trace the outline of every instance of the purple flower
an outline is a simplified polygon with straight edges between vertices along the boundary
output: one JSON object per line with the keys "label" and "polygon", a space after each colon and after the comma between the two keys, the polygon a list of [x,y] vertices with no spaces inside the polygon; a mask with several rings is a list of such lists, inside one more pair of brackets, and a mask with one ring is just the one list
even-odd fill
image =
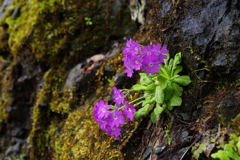
{"label": "purple flower", "polygon": [[140,70],[142,65],[143,60],[142,59],[139,55],[129,54],[122,58],[123,62],[124,62],[124,66],[129,70],[124,72],[127,73],[128,78],[129,77],[132,77],[133,70]]}
{"label": "purple flower", "polygon": [[150,55],[145,57],[144,58],[143,65],[142,69],[145,70],[146,73],[149,73],[153,75],[153,74],[158,73],[158,69],[159,69],[162,67],[159,65],[160,63],[156,55]]}
{"label": "purple flower", "polygon": [[152,53],[153,51],[152,46],[148,45],[149,46],[144,46],[142,50],[141,57],[143,57],[148,56],[154,54]]}
{"label": "purple flower", "polygon": [[161,67],[159,64],[164,62],[164,59],[167,59],[167,55],[166,54],[170,52],[166,49],[166,46],[162,46],[160,43],[146,46],[145,45],[142,49],[138,42],[131,39],[129,39],[128,41],[127,39],[126,47],[123,51],[123,55],[124,55],[123,59],[124,65],[127,69],[123,71],[128,74],[127,75],[128,77],[132,77],[134,69],[135,70],[140,70],[142,69],[146,71],[146,73],[154,74],[158,72],[158,68],[159,70]]}
{"label": "purple flower", "polygon": [[131,39],[127,40],[126,46],[127,46],[123,51],[123,53],[125,53],[138,54],[141,49],[141,48],[140,44],[136,41],[134,41],[130,38]]}
{"label": "purple flower", "polygon": [[161,63],[165,62],[164,61],[164,59],[168,59],[167,58],[166,54],[170,52],[166,49],[166,46],[163,46],[162,48],[161,44],[157,43],[159,44],[153,44],[153,50],[155,50],[157,57],[158,55],[158,59],[160,62]]}
{"label": "purple flower", "polygon": [[120,140],[119,136],[121,135],[121,129],[117,127],[107,127],[109,128],[105,131],[107,132],[109,136],[115,136],[116,140]]}
{"label": "purple flower", "polygon": [[127,73],[127,77],[132,77],[133,71],[134,70],[128,68],[124,70],[124,73]]}
{"label": "purple flower", "polygon": [[109,108],[110,110],[110,106],[106,103],[105,104],[103,100],[100,100],[99,103],[98,103],[95,105],[98,110],[97,112],[98,118],[102,118],[106,117],[104,118],[108,117],[108,116],[110,113]]}
{"label": "purple flower", "polygon": [[122,111],[120,111],[117,109],[114,110],[116,111],[112,114],[110,116],[107,122],[109,123],[110,127],[119,127],[119,126],[124,124],[124,116],[122,115]]}
{"label": "purple flower", "polygon": [[129,118],[132,122],[134,115],[134,114],[136,111],[136,110],[133,105],[130,105],[130,104],[126,102],[124,109],[124,111],[123,111],[126,116],[127,121]]}
{"label": "purple flower", "polygon": [[93,112],[94,116],[94,118],[96,121],[100,121],[101,119],[100,117],[99,119],[99,114],[98,113],[101,108],[101,106],[104,106],[105,105],[103,100],[101,100],[97,102],[94,106]]}
{"label": "purple flower", "polygon": [[[134,112],[136,111],[134,107],[127,102],[126,102],[124,98],[125,96],[121,91],[114,86],[113,89],[113,99],[114,97],[115,106],[111,106],[106,102],[105,102],[102,100],[98,101],[94,106],[93,112],[94,116],[94,118],[99,124],[101,129],[103,129],[107,132],[109,136],[115,136],[117,140],[120,140],[121,131],[120,127],[125,124],[123,123],[128,121],[128,119],[133,120]],[[124,116],[123,114],[124,111]]]}
{"label": "purple flower", "polygon": [[105,131],[108,126],[107,119],[102,119],[98,121],[98,122],[100,126],[100,128],[104,129]]}
{"label": "purple flower", "polygon": [[136,70],[140,70],[140,69],[142,65],[143,59],[141,59],[141,57],[136,55],[134,56],[133,57],[133,65],[132,63],[133,66],[132,67]]}
{"label": "purple flower", "polygon": [[127,73],[128,78],[129,77],[132,77],[134,67],[133,64],[132,60],[133,61],[131,54],[126,54],[128,55],[124,55],[126,56],[122,58],[122,59],[124,63],[124,65],[127,69],[123,72]]}
{"label": "purple flower", "polygon": [[102,100],[98,101],[94,106],[93,113],[95,115],[97,115],[99,109],[101,105],[104,105],[104,101]]}
{"label": "purple flower", "polygon": [[113,95],[114,101],[116,104],[118,106],[124,103],[125,99],[124,101],[124,96],[125,96],[121,91],[114,86],[113,89]]}
{"label": "purple flower", "polygon": [[127,68],[133,68],[131,67],[132,65],[132,61],[131,56],[132,58],[131,54],[126,54],[125,57],[122,58],[123,62],[124,62],[124,66]]}
{"label": "purple flower", "polygon": [[136,41],[131,40],[133,39],[128,39],[126,45],[127,46],[123,51],[123,53],[124,57],[122,59],[124,63],[124,65],[127,69],[123,72],[127,73],[128,78],[129,77],[132,77],[133,71],[134,70],[140,70],[142,65],[142,61],[143,61],[140,55],[141,49],[142,51],[140,44]]}

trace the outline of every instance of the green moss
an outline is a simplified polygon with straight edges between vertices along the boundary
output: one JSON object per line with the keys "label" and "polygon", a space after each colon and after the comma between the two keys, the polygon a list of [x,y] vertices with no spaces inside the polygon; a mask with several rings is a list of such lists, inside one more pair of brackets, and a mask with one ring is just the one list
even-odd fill
{"label": "green moss", "polygon": [[84,92],[84,96],[82,95],[76,94],[74,90],[61,90],[64,81],[64,77],[65,70],[60,68],[50,69],[44,76],[44,84],[42,89],[38,93],[36,104],[33,109],[33,128],[29,137],[32,145],[32,158],[41,157],[41,158],[50,156],[54,159],[123,159],[123,155],[121,152],[121,148],[125,145],[132,133],[131,131],[136,129],[138,122],[132,122],[125,126],[123,139],[122,141],[116,142],[114,137],[110,137],[102,130],[94,119],[92,114],[92,110],[95,102],[101,99],[107,100],[109,98],[112,88],[106,79],[113,79],[112,75],[106,75],[104,70],[105,66],[109,66],[116,72],[122,71],[121,67],[122,63],[121,59],[121,55],[116,55],[111,60],[104,62],[97,72],[97,75],[89,79],[90,83],[86,83],[92,87],[86,88],[83,83],[79,88],[84,87],[84,89],[90,89]]}
{"label": "green moss", "polygon": [[[31,145],[31,159],[38,159],[69,159],[122,159],[122,154],[118,145],[123,143],[129,136],[125,136],[123,141],[116,143],[113,137],[109,137],[104,132],[100,130],[98,124],[93,120],[92,109],[94,103],[100,99],[105,99],[109,98],[112,86],[109,86],[107,79],[114,79],[113,75],[122,70],[122,65],[121,56],[117,55],[110,60],[106,62],[100,67],[95,76],[89,79],[87,83],[78,85],[78,93],[75,89],[69,90],[62,90],[63,85],[69,70],[74,66],[85,59],[104,50],[103,48],[107,45],[110,38],[117,39],[134,30],[133,24],[130,20],[130,15],[126,5],[119,8],[113,16],[109,16],[112,11],[108,10],[113,3],[106,0],[102,1],[92,0],[51,0],[47,1],[35,0],[28,1],[22,0],[15,0],[5,14],[0,23],[1,26],[6,26],[9,37],[7,42],[1,34],[5,32],[4,27],[0,27],[0,41],[5,43],[0,43],[0,50],[9,45],[14,64],[19,62],[29,64],[29,56],[31,63],[44,64],[47,72],[43,71],[43,87],[37,91],[35,104],[32,108],[32,129],[29,138]],[[11,101],[11,95],[7,93],[7,89],[14,81],[8,80],[5,86],[1,85],[2,92],[1,99],[0,122],[7,118],[6,109],[7,104]],[[104,70],[105,65],[112,68],[113,72],[107,76]],[[0,78],[6,77],[10,75],[12,80],[11,70],[13,65],[11,65],[9,73],[1,73]],[[86,25],[84,17],[90,17],[92,22],[92,26]],[[129,130],[133,130],[137,126],[136,122],[129,124]],[[41,81],[41,75],[37,75],[37,81]],[[17,10],[18,14],[12,15]],[[5,83],[2,79],[1,84]]]}
{"label": "green moss", "polygon": [[69,113],[71,109],[71,103],[74,102],[73,93],[73,91],[71,90],[67,90],[61,91],[57,90],[53,92],[52,102],[51,100],[50,105],[51,111],[58,113],[64,114],[65,113]]}
{"label": "green moss", "polygon": [[[3,121],[3,120],[7,119],[8,116],[7,111],[7,107],[11,106],[12,100],[10,92],[9,94],[9,89],[12,85],[12,81],[10,77],[11,77],[11,67],[8,63],[8,62],[5,64],[3,64],[5,60],[2,59],[2,57],[0,57],[1,64],[0,64],[3,68],[2,67],[2,71],[0,73],[0,77],[1,81],[0,86],[1,93],[0,100],[0,125]],[[1,130],[1,124],[0,126],[0,132]],[[5,67],[2,66],[4,65],[6,65]]]}
{"label": "green moss", "polygon": [[[10,36],[8,42],[14,56],[24,57],[23,56],[21,51],[29,48],[31,53],[33,53],[38,61],[44,61],[49,64],[57,65],[63,62],[69,64],[66,60],[70,58],[75,63],[87,55],[90,56],[96,53],[96,51],[105,45],[110,36],[122,36],[128,33],[124,33],[124,28],[127,27],[131,31],[134,25],[125,20],[130,18],[129,13],[125,11],[127,6],[120,8],[115,17],[109,17],[105,7],[110,7],[106,5],[112,5],[111,2],[107,3],[101,1],[91,0],[85,0],[81,1],[73,0],[68,1],[58,0],[45,1],[35,0],[31,1],[15,0],[8,10],[1,22],[2,25],[7,24],[8,26],[8,32]],[[84,18],[86,17],[92,17],[93,26],[86,25]],[[20,14],[13,17],[11,14],[16,7],[19,7]],[[123,22],[125,26],[118,25],[115,23],[119,23]]]}
{"label": "green moss", "polygon": [[234,131],[239,137],[240,135],[240,114],[238,114],[233,120],[232,118],[231,127],[231,129],[232,127]]}
{"label": "green moss", "polygon": [[59,137],[61,140],[56,142],[58,147],[56,153],[55,158],[58,159],[107,159],[105,158],[111,159],[110,157],[114,155],[120,159],[122,155],[121,155],[120,151],[115,148],[111,146],[111,142],[115,142],[113,137],[107,137],[99,128],[97,122],[94,122],[92,114],[89,111],[83,110],[81,111],[76,111],[70,114],[67,119]]}
{"label": "green moss", "polygon": [[[7,119],[7,115],[8,117],[7,113],[6,108],[8,105],[9,99],[10,101],[10,96],[7,94],[2,94],[0,100],[0,105],[1,109],[0,110],[0,125],[3,121],[3,120]],[[0,127],[0,132],[1,130],[1,125]]]}

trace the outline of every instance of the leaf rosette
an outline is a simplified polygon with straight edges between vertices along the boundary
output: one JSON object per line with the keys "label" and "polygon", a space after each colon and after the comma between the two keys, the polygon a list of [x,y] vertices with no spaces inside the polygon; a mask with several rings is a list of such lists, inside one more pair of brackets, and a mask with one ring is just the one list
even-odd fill
{"label": "leaf rosette", "polygon": [[140,73],[140,84],[136,84],[131,88],[135,91],[143,91],[144,93],[143,97],[140,99],[144,99],[136,105],[142,104],[142,108],[135,112],[135,118],[145,115],[149,113],[149,111],[153,109],[150,116],[153,123],[157,123],[157,116],[163,113],[164,109],[171,110],[176,106],[180,106],[182,103],[182,99],[181,97],[183,89],[181,86],[186,86],[191,83],[190,77],[186,75],[178,75],[182,70],[182,66],[180,65],[181,61],[181,53],[177,53],[174,58],[170,59],[170,58],[164,60],[166,65],[161,64],[161,68],[158,71],[158,73],[153,75],[144,73]]}

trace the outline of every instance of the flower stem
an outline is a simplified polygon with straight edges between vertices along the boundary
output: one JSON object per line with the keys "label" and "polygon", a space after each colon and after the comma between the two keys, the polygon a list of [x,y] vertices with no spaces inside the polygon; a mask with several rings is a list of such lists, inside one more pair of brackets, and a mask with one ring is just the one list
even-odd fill
{"label": "flower stem", "polygon": [[144,98],[146,97],[145,96],[141,97],[140,97],[128,103],[131,104],[135,102]]}
{"label": "flower stem", "polygon": [[121,89],[121,90],[124,94],[125,95],[126,95],[132,91],[129,89]]}
{"label": "flower stem", "polygon": [[139,102],[135,104],[134,103],[134,107],[138,106],[140,104],[144,102],[142,101]]}

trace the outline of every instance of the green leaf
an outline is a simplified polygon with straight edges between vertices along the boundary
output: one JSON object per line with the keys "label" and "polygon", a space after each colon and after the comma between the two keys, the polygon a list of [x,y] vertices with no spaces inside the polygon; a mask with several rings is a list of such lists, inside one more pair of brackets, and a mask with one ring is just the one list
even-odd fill
{"label": "green leaf", "polygon": [[237,147],[238,151],[239,155],[240,153],[240,137],[238,137]]}
{"label": "green leaf", "polygon": [[148,104],[146,105],[145,106],[141,108],[137,111],[134,113],[134,117],[137,118],[144,115],[148,114],[149,108],[150,105]]}
{"label": "green leaf", "polygon": [[143,102],[142,105],[145,106],[145,105],[154,103],[155,101],[150,95],[148,99],[147,97]]}
{"label": "green leaf", "polygon": [[181,72],[183,68],[182,66],[176,66],[174,70],[173,68],[172,75],[170,76],[174,76]]}
{"label": "green leaf", "polygon": [[169,52],[168,54],[165,55],[167,55],[167,59],[164,59],[164,63],[167,67],[168,66],[168,62],[170,58]]}
{"label": "green leaf", "polygon": [[157,78],[158,83],[160,84],[164,84],[167,80],[167,78],[161,75],[158,75]]}
{"label": "green leaf", "polygon": [[170,101],[167,101],[166,103],[165,101],[166,107],[168,110],[172,110],[174,106],[171,106]]}
{"label": "green leaf", "polygon": [[180,76],[181,75],[176,75],[172,77],[169,79],[171,81]]}
{"label": "green leaf", "polygon": [[145,90],[144,93],[144,97],[146,97],[154,95],[155,90]]}
{"label": "green leaf", "polygon": [[230,145],[231,144],[226,144],[225,147],[225,149],[229,157],[235,160],[240,159],[240,158],[235,152],[233,149],[234,146]]}
{"label": "green leaf", "polygon": [[207,144],[204,140],[204,142],[200,144],[196,143],[194,149],[192,149],[193,153],[194,160],[195,159],[199,159],[200,154],[202,154],[204,150],[205,151],[207,148]]}
{"label": "green leaf", "polygon": [[180,96],[182,95],[183,88],[179,85],[178,84],[173,82],[172,85],[174,92],[175,95]]}
{"label": "green leaf", "polygon": [[148,75],[146,73],[139,73],[140,75],[140,84],[144,85],[148,85],[154,82],[152,80],[149,76],[148,78]]}
{"label": "green leaf", "polygon": [[169,102],[168,106],[167,106],[169,110],[172,110],[174,106],[180,106],[182,103],[182,98],[179,96],[175,94],[173,94],[173,95],[169,101]]}
{"label": "green leaf", "polygon": [[168,101],[172,96],[174,91],[173,85],[172,87],[171,83],[168,83],[166,88],[164,90],[164,101]]}
{"label": "green leaf", "polygon": [[155,112],[152,112],[150,116],[153,123],[156,123],[157,121],[157,114],[156,116]]}
{"label": "green leaf", "polygon": [[164,108],[160,106],[160,105],[156,103],[156,108],[155,106],[154,111],[156,115],[160,115],[164,110]]}
{"label": "green leaf", "polygon": [[155,90],[157,85],[155,84],[150,84],[152,85],[148,85],[145,90]]}
{"label": "green leaf", "polygon": [[169,66],[164,65],[166,66],[164,66],[160,69],[159,70],[159,74],[164,77],[166,77],[166,79],[167,79],[171,78],[169,77],[170,75],[170,71],[168,67]]}
{"label": "green leaf", "polygon": [[173,80],[173,81],[183,86],[185,86],[189,84],[190,82],[191,84],[191,80],[189,76],[180,76],[176,78]]}
{"label": "green leaf", "polygon": [[227,155],[225,151],[221,150],[218,150],[218,152],[211,154],[211,157],[214,158],[220,158],[222,160],[230,160],[230,159]]}
{"label": "green leaf", "polygon": [[133,90],[137,91],[144,90],[147,88],[147,87],[140,84],[136,84],[132,86]]}
{"label": "green leaf", "polygon": [[177,53],[174,57],[172,69],[172,71],[176,70],[174,69],[178,67],[176,66],[181,63],[181,52]]}
{"label": "green leaf", "polygon": [[162,90],[160,86],[157,86],[155,92],[155,97],[154,98],[157,103],[162,104],[164,100],[164,93],[163,88]]}
{"label": "green leaf", "polygon": [[172,71],[173,65],[173,61],[175,61],[171,58],[169,61],[168,67],[170,71],[171,69]]}

